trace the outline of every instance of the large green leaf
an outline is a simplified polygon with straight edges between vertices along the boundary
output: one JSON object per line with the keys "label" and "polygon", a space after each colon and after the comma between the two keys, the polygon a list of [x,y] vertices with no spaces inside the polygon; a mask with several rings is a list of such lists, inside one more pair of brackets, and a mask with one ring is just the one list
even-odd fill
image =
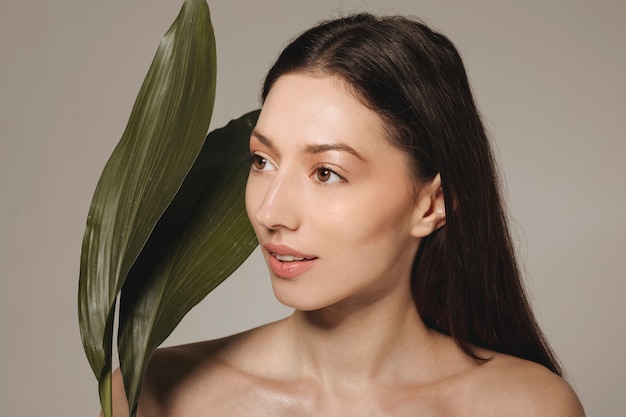
{"label": "large green leaf", "polygon": [[113,320],[116,298],[128,274],[156,224],[174,197],[202,147],[211,117],[215,92],[215,44],[208,6],[204,0],[186,0],[178,17],[163,39],[138,95],[125,132],[105,167],[96,189],[89,212],[82,250],[79,286],[79,321],[84,348],[93,371],[98,379],[102,409],[108,417],[111,413],[110,381]]}
{"label": "large green leaf", "polygon": [[209,135],[197,160],[174,200],[155,228],[145,248],[133,267],[121,293],[119,336],[118,343],[121,367],[130,407],[134,413],[147,363],[152,353],[172,331],[187,312],[236,269],[250,254],[258,243],[246,214],[244,201],[245,185],[249,169],[243,158],[247,153],[250,134],[259,112],[252,112]]}

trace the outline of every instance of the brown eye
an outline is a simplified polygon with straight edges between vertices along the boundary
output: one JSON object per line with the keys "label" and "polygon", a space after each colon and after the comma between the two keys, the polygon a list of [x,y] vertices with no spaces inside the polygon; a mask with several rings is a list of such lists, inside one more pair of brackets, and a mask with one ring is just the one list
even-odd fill
{"label": "brown eye", "polygon": [[326,182],[330,179],[332,172],[331,170],[324,168],[319,168],[316,173],[317,179],[321,182]]}
{"label": "brown eye", "polygon": [[314,177],[315,175],[315,180],[321,183],[329,184],[333,184],[338,183],[347,182],[343,177],[331,169],[322,166],[315,169]]}
{"label": "brown eye", "polygon": [[253,155],[252,158],[252,164],[254,168],[258,170],[262,170],[266,167],[267,163],[266,159],[258,155]]}

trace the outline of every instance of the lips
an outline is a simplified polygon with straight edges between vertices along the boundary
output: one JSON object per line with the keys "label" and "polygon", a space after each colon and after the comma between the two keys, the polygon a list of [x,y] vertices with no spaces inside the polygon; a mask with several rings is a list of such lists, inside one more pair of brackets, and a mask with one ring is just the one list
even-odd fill
{"label": "lips", "polygon": [[309,260],[313,258],[294,257],[296,256],[286,255],[281,255],[277,253],[269,253],[277,259],[282,262],[289,262],[298,261]]}
{"label": "lips", "polygon": [[290,247],[285,245],[266,244],[262,245],[269,255],[269,266],[273,273],[278,276],[284,278],[294,278],[298,276],[313,267],[318,258],[314,255],[310,255],[299,252]]}

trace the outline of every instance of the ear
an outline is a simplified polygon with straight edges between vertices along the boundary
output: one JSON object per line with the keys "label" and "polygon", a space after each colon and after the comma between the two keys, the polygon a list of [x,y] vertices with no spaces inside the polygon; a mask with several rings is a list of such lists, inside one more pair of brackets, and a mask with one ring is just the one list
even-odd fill
{"label": "ear", "polygon": [[445,209],[444,198],[440,174],[438,174],[431,180],[420,184],[417,194],[412,229],[412,235],[415,237],[425,237],[441,227],[445,224]]}

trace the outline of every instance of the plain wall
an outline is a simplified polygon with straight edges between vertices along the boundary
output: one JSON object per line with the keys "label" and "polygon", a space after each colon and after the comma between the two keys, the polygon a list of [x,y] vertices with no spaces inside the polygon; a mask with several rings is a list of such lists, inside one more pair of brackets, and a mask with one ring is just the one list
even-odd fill
{"label": "plain wall", "polygon": [[[624,141],[626,129],[626,4],[620,0],[586,1],[428,1],[424,0],[368,1],[363,0],[271,1],[216,0],[210,2],[218,46],[218,90],[213,128],[258,106],[258,92],[263,75],[285,42],[320,19],[355,10],[415,14],[453,38],[463,55],[485,122],[494,140],[504,179],[516,239],[535,310],[589,416],[626,416],[626,337],[624,328],[626,283],[623,262],[626,247]],[[0,416],[94,416],[98,414],[97,385],[83,353],[78,330],[76,299],[81,242],[88,208],[99,174],[122,133],[136,95],[161,38],[177,14],[182,1],[148,0],[26,0],[0,2]],[[256,252],[240,270],[189,314],[165,344],[176,344],[226,335],[281,317],[290,311],[274,302],[263,261]]]}

